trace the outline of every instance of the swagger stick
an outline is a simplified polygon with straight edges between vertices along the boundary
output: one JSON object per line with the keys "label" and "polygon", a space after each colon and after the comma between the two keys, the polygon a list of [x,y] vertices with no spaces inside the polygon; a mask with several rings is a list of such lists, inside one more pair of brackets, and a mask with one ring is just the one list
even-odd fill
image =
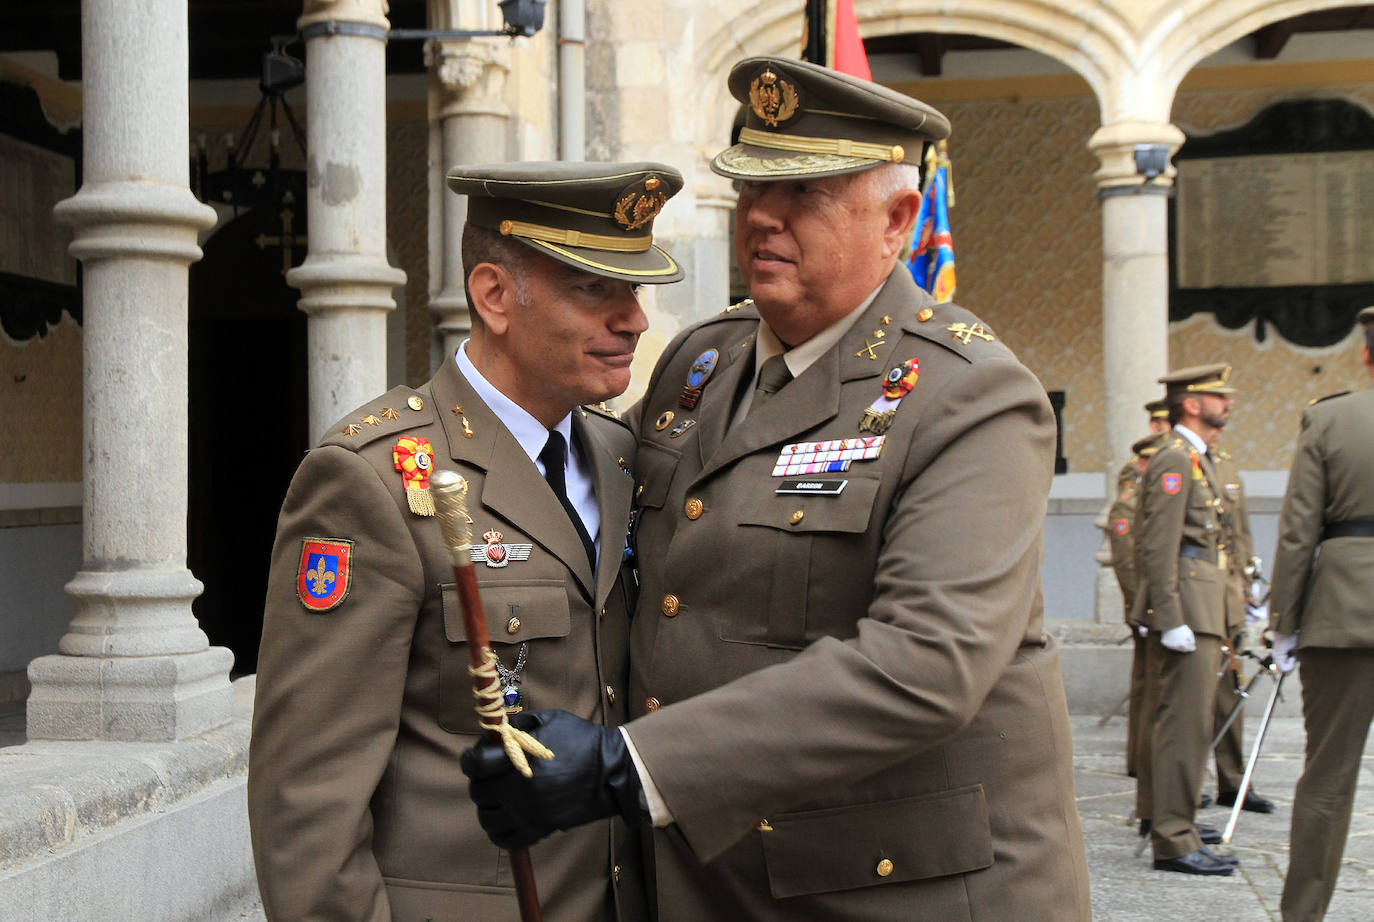
{"label": "swagger stick", "polygon": [[[444,541],[449,553],[464,621],[478,715],[489,742],[500,742],[515,768],[528,778],[532,775],[525,752],[546,760],[554,755],[536,739],[511,725],[503,706],[500,681],[495,666],[498,659],[490,646],[484,613],[470,555],[471,521],[466,512],[467,481],[453,471],[441,470],[431,474],[430,484]],[[520,848],[509,852],[521,922],[543,922],[528,848]]]}

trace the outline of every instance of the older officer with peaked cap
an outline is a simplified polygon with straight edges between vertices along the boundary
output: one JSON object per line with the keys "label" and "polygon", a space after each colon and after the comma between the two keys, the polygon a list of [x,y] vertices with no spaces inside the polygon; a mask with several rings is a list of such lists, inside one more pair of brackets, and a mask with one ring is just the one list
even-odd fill
{"label": "older officer with peaked cap", "polygon": [[[1280,669],[1291,671],[1300,648],[1303,709],[1307,736],[1305,765],[1295,793],[1290,842],[1290,859],[1281,901],[1284,922],[1309,922],[1322,919],[1335,887],[1346,840],[1357,778],[1374,707],[1374,387],[1318,401],[1306,410],[1280,517],[1271,599],[1274,658]],[[1367,307],[1357,315],[1364,334],[1360,348],[1363,363],[1374,376],[1374,307]]]}
{"label": "older officer with peaked cap", "polygon": [[[466,919],[499,922],[519,918],[509,866],[478,826],[458,765],[459,753],[478,738],[462,615],[426,481],[435,466],[458,470],[468,479],[478,578],[510,707],[560,707],[602,727],[625,720],[630,590],[619,578],[631,491],[632,433],[626,425],[588,404],[617,396],[628,386],[631,355],[647,324],[633,287],[681,279],[678,262],[652,243],[652,219],[683,183],[677,171],[659,164],[521,163],[454,168],[449,186],[470,197],[462,247],[473,333],[430,381],[417,388],[398,387],[341,419],[300,465],[283,505],[273,556],[258,677],[248,790],[253,845],[264,909],[272,922],[419,922]],[[538,889],[549,922],[642,919],[646,911],[637,834],[618,818],[557,836],[532,851]]]}
{"label": "older officer with peaked cap", "polygon": [[1138,586],[1131,621],[1148,629],[1146,706],[1151,738],[1138,754],[1137,802],[1142,834],[1151,834],[1155,869],[1197,874],[1231,875],[1236,865],[1234,859],[1212,853],[1203,843],[1218,843],[1221,837],[1213,828],[1194,826],[1213,723],[1213,710],[1222,645],[1227,636],[1225,600],[1229,554],[1219,479],[1208,450],[1209,442],[1226,424],[1235,390],[1229,383],[1230,366],[1223,363],[1182,369],[1161,378],[1174,427],[1171,437],[1156,450],[1143,472],[1136,532]]}
{"label": "older officer with peaked cap", "polygon": [[609,809],[648,813],[654,825],[652,877],[662,922],[738,919],[1079,920],[1090,917],[1086,863],[1073,794],[1070,733],[1056,647],[1044,630],[1040,586],[1041,530],[1053,465],[1054,421],[1043,388],[978,317],[954,305],[936,303],[914,284],[898,256],[920,205],[914,168],[923,143],[947,136],[946,118],[919,101],[812,64],[756,56],[733,67],[729,89],[750,110],[739,143],[715,157],[713,169],[742,183],[736,216],[736,254],[753,299],[678,334],[660,358],[640,408],[635,543],[641,595],[632,630],[631,722],[624,735],[547,711],[526,722],[559,754],[526,782],[480,748],[464,755],[486,826],[501,841],[516,843]]}

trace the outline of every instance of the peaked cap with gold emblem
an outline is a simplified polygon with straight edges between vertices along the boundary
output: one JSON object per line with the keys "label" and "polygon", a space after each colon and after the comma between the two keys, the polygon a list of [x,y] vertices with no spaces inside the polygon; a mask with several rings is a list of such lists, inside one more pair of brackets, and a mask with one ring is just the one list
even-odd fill
{"label": "peaked cap with gold emblem", "polygon": [[1216,363],[1181,369],[1170,373],[1158,379],[1158,383],[1165,384],[1168,394],[1198,394],[1207,393],[1226,396],[1236,393],[1236,389],[1228,384],[1232,368],[1228,363]]}
{"label": "peaked cap with gold emblem", "polygon": [[668,199],[680,190],[684,182],[677,169],[657,163],[530,162],[454,166],[447,174],[448,186],[455,192],[469,196],[467,222],[513,238],[558,261],[593,274],[631,282],[656,284],[680,281],[685,272],[670,254],[653,244],[652,224]]}
{"label": "peaked cap with gold emblem", "polygon": [[731,93],[748,111],[738,142],[715,157],[710,165],[715,173],[735,179],[760,181],[831,176],[857,172],[891,162],[920,163],[923,143],[948,138],[951,127],[946,117],[926,104],[882,86],[811,63],[779,57],[752,57],[735,64],[727,81]]}
{"label": "peaked cap with gold emblem", "polygon": [[1370,306],[1362,309],[1357,316],[1358,322],[1367,328],[1374,327],[1374,306]]}
{"label": "peaked cap with gold emblem", "polygon": [[1159,399],[1145,403],[1144,408],[1149,415],[1150,419],[1167,419],[1169,415],[1168,405],[1165,399]]}

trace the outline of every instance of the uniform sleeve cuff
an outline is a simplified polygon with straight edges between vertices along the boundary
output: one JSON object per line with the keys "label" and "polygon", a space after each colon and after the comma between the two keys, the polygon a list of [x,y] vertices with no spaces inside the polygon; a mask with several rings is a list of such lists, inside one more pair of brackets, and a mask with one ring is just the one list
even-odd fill
{"label": "uniform sleeve cuff", "polygon": [[652,824],[656,828],[668,827],[673,821],[672,815],[657,789],[628,732],[623,726],[619,729],[638,775]]}

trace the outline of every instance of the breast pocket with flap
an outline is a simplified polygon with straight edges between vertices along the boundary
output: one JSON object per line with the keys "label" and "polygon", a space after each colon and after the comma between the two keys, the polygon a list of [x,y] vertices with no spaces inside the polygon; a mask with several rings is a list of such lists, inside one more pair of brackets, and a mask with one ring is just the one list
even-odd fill
{"label": "breast pocket with flap", "polygon": [[[550,578],[515,581],[495,581],[479,586],[489,641],[502,666],[509,670],[518,666],[521,644],[528,644],[520,685],[523,698],[535,707],[558,707],[568,698],[566,640],[571,630],[571,612],[565,582]],[[442,611],[445,636],[451,646],[439,665],[439,725],[447,731],[458,733],[478,733],[480,729],[474,709],[466,628],[455,584],[441,586]]]}

